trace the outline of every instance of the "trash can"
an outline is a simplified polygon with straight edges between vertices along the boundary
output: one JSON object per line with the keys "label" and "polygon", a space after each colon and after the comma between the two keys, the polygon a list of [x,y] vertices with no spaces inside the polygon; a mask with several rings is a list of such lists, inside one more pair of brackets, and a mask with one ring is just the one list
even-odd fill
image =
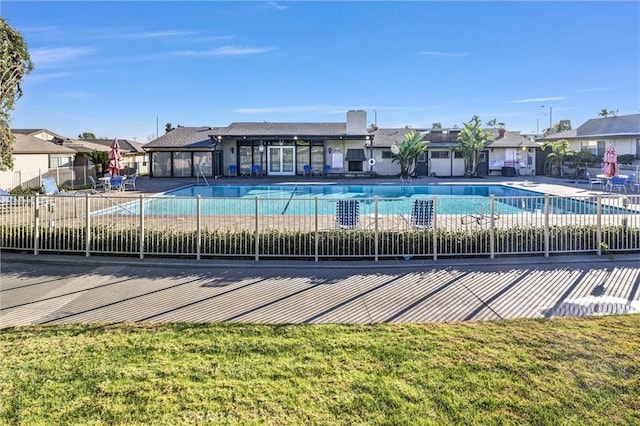
{"label": "trash can", "polygon": [[504,166],[506,167],[502,167],[502,176],[505,177],[514,177],[516,176],[516,172],[515,167],[509,166]]}

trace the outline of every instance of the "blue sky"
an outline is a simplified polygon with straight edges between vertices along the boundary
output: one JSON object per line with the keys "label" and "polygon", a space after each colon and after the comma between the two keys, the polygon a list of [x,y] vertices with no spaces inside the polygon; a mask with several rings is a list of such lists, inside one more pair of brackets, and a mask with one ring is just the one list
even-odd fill
{"label": "blue sky", "polygon": [[47,2],[1,0],[0,14],[24,36],[37,69],[24,80],[24,94],[13,113],[12,128],[46,128],[70,138],[86,131],[102,137],[149,141],[170,122],[175,126],[221,126],[240,121],[290,121],[327,122],[344,121],[347,109],[366,109],[369,123],[376,119],[380,127],[429,127],[437,121],[445,127],[461,126],[476,113],[484,123],[495,118],[509,129],[529,133],[548,127],[550,106],[554,123],[568,118],[575,128],[604,108],[626,115],[640,112],[640,3],[636,1],[616,2],[505,2],[383,2],[308,2],[263,2],[77,1]]}

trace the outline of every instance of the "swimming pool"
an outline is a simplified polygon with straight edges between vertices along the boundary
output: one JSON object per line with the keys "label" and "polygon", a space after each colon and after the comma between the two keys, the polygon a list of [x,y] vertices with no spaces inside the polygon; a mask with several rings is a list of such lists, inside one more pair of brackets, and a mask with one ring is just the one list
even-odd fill
{"label": "swimming pool", "polygon": [[[499,185],[430,185],[414,186],[392,185],[305,185],[290,184],[252,186],[244,185],[210,186],[194,185],[170,191],[145,202],[145,215],[195,215],[197,211],[196,197],[200,197],[200,211],[202,215],[234,215],[238,216],[259,214],[266,215],[306,215],[335,213],[336,199],[352,198],[360,200],[360,212],[364,214],[388,214],[398,214],[409,211],[415,198],[437,198],[436,213],[441,214],[455,214],[464,215],[490,212],[490,196],[495,196],[494,213],[505,214],[541,212],[544,206],[544,193]],[[555,214],[596,214],[596,205],[586,201],[564,198],[553,198],[550,210]],[[616,213],[610,207],[605,213]]]}

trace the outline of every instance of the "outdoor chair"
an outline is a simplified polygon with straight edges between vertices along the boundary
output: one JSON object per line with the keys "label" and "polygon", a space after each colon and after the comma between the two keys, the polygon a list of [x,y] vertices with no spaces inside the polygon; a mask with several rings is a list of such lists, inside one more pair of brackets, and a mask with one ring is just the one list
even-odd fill
{"label": "outdoor chair", "polygon": [[618,176],[612,176],[610,180],[608,186],[609,186],[609,190],[612,191],[616,188],[617,188],[622,191],[623,189],[626,194],[626,182],[625,178]]}
{"label": "outdoor chair", "polygon": [[260,173],[260,165],[256,165],[258,164],[254,165],[253,165],[252,169],[252,173],[254,176],[258,176]]}
{"label": "outdoor chair", "polygon": [[97,182],[93,176],[89,175],[89,179],[93,190],[97,190],[99,188],[105,189],[104,183],[102,182]]}
{"label": "outdoor chair", "polygon": [[636,182],[636,175],[632,173],[628,175],[628,176],[625,180],[625,186],[628,186],[631,191],[634,191],[635,186],[637,185]]}
{"label": "outdoor chair", "polygon": [[82,194],[78,192],[73,193],[60,191],[60,190],[54,178],[52,177],[46,177],[42,179],[42,187],[45,195],[52,196],[75,196]]}
{"label": "outdoor chair", "polygon": [[124,180],[122,176],[112,176],[109,182],[110,189],[112,190],[116,190],[123,191],[124,189]]}
{"label": "outdoor chair", "polygon": [[0,189],[0,211],[5,211],[18,204],[18,198],[12,195],[8,192],[2,189]]}
{"label": "outdoor chair", "polygon": [[229,176],[237,176],[238,172],[237,166],[235,165],[230,165],[228,169],[229,173]]}
{"label": "outdoor chair", "polygon": [[303,175],[306,176],[310,176],[311,174],[311,169],[310,165],[306,164],[304,165],[303,166]]}
{"label": "outdoor chair", "polygon": [[434,203],[432,199],[416,199],[413,203],[411,212],[409,216],[405,218],[410,226],[417,229],[423,229],[431,227],[432,225],[434,210]]}
{"label": "outdoor chair", "polygon": [[128,188],[132,188],[130,189],[136,190],[136,181],[138,177],[137,173],[135,173],[131,175],[131,176],[124,180],[124,185],[123,189],[125,190]]}
{"label": "outdoor chair", "polygon": [[359,223],[359,201],[353,199],[337,200],[335,220],[337,227],[343,229],[353,229],[357,227]]}
{"label": "outdoor chair", "polygon": [[324,171],[325,175],[328,175],[331,171],[331,166],[329,165],[325,165]]}
{"label": "outdoor chair", "polygon": [[603,180],[596,178],[592,178],[590,174],[587,172],[586,171],[585,175],[588,181],[588,185],[589,189],[593,189],[593,185],[600,185],[601,188],[604,188],[604,184]]}
{"label": "outdoor chair", "polygon": [[[461,224],[466,224],[470,221],[477,222],[475,223],[480,224],[484,221],[492,218],[491,214],[487,210],[489,207],[482,203],[476,203],[473,207],[474,213],[465,215],[461,217]],[[494,214],[493,217],[494,220],[499,218],[499,214]]]}

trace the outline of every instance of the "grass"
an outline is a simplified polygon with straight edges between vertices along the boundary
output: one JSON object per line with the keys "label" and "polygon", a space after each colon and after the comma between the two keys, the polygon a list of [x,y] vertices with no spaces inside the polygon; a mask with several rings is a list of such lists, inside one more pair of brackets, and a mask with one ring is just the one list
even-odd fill
{"label": "grass", "polygon": [[515,424],[640,425],[640,314],[582,319],[525,320],[444,324],[348,326],[342,325],[151,324],[59,325],[4,329],[0,331],[0,424],[62,425],[108,425],[244,424],[253,425],[317,424],[326,425]]}

